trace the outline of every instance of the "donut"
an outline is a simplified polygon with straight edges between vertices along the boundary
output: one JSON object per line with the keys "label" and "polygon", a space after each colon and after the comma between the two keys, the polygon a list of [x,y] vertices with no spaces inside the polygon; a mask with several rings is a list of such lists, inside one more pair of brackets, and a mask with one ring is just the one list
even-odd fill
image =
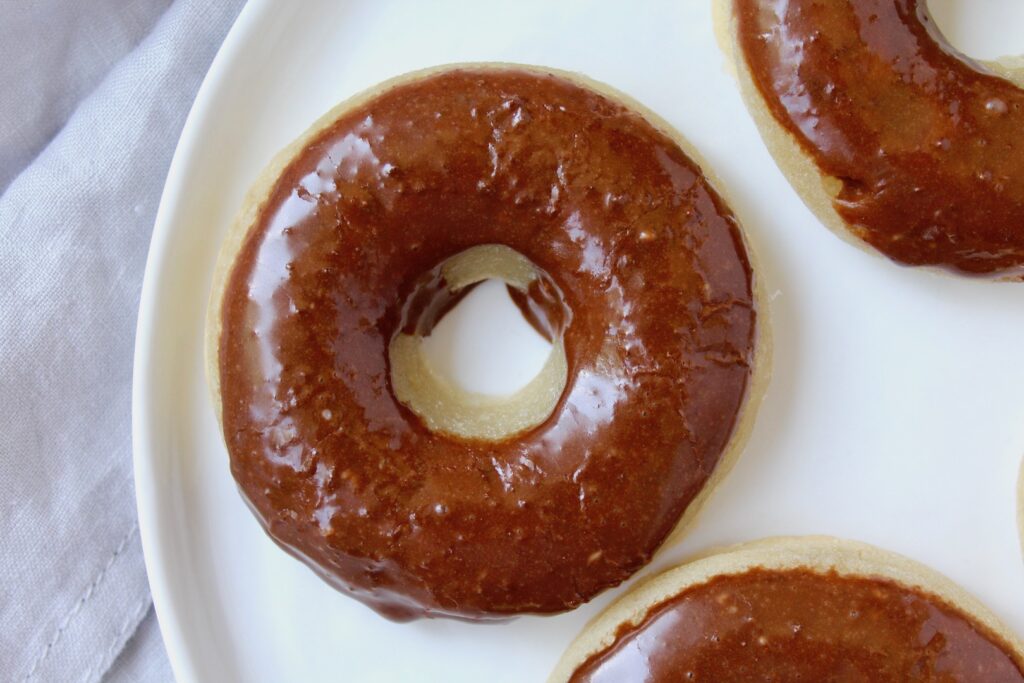
{"label": "donut", "polygon": [[[336,588],[395,621],[436,615],[474,621],[567,611],[633,574],[698,506],[731,463],[749,427],[765,368],[756,280],[739,222],[699,167],[661,122],[608,89],[574,75],[515,65],[459,65],[405,75],[336,106],[274,160],[251,191],[227,236],[216,269],[207,326],[208,377],[235,481],[268,535]],[[535,379],[510,397],[470,394],[424,366],[420,343],[475,282],[501,279],[527,319],[553,343],[550,359]]]}
{"label": "donut", "polygon": [[957,53],[941,35],[922,0],[856,0],[825,2],[818,0],[714,0],[718,39],[734,64],[743,98],[776,162],[807,205],[827,227],[856,244],[865,245],[899,263],[994,279],[1021,280],[1024,272],[1024,59],[980,63]]}
{"label": "donut", "polygon": [[560,661],[549,681],[581,683],[695,681],[867,681],[878,683],[913,681],[1003,682],[1024,681],[1024,646],[990,611],[944,576],[904,557],[860,543],[824,537],[770,539],[740,545],[666,571],[627,593],[585,628]]}

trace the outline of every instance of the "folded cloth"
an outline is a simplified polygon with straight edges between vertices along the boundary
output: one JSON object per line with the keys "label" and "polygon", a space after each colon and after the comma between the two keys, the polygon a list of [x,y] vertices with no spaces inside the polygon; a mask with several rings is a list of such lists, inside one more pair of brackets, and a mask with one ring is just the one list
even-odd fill
{"label": "folded cloth", "polygon": [[164,648],[156,617],[151,607],[147,615],[111,666],[103,679],[103,683],[173,683],[173,675]]}
{"label": "folded cloth", "polygon": [[[195,92],[243,0],[157,0],[74,2],[44,0],[46,24],[30,25],[24,3],[0,3],[0,186],[13,177],[0,199],[0,495],[0,678],[6,681],[100,681],[151,608],[139,541],[132,484],[130,422],[131,373],[135,318],[151,227],[170,158]],[[149,666],[139,658],[160,657],[151,623],[120,663],[139,681],[167,675],[165,666]],[[94,89],[75,106],[65,99],[95,84]],[[69,78],[70,96],[48,85]],[[36,158],[25,169],[11,170],[44,145]],[[26,124],[26,112],[38,121],[38,129]],[[29,55],[11,63],[9,54]]]}
{"label": "folded cloth", "polygon": [[33,0],[29,2],[0,2],[0,158],[0,193],[62,127],[78,103],[94,89],[111,68],[145,36],[170,4],[170,0],[91,0],[87,2],[68,2],[64,0]]}

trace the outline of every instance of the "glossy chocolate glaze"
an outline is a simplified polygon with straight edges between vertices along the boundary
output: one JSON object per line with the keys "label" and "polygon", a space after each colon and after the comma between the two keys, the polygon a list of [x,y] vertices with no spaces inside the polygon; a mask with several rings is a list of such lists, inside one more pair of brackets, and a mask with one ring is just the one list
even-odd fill
{"label": "glossy chocolate glaze", "polygon": [[[399,328],[402,334],[424,337],[430,335],[435,326],[469,294],[482,280],[452,289],[441,272],[443,266],[439,265],[420,278],[406,299]],[[571,312],[564,303],[564,297],[555,283],[545,274],[541,274],[526,287],[520,287],[506,282],[506,288],[510,298],[525,320],[548,342],[553,342],[560,337],[571,317]]]}
{"label": "glossy chocolate glaze", "polygon": [[856,235],[893,259],[906,264],[939,266],[967,273],[1020,277],[1024,271],[1024,91],[954,51],[938,32],[922,0],[733,0],[740,50],[773,117],[796,138],[824,174],[838,179],[843,185],[832,205]]}
{"label": "glossy chocolate glaze", "polygon": [[431,277],[416,288],[413,293],[408,297],[400,325],[401,332],[408,335],[429,336],[436,325],[470,293],[479,285],[479,281],[453,290],[449,288],[448,284],[440,273],[431,273]]}
{"label": "glossy chocolate glaze", "polygon": [[755,569],[743,574],[720,576],[688,589],[650,610],[639,626],[621,629],[611,646],[582,664],[570,679],[576,683],[753,682],[784,681],[899,683],[910,681],[1005,683],[1024,681],[1018,656],[997,636],[957,608],[931,596],[886,580],[817,573],[804,569],[780,570]]}
{"label": "glossy chocolate glaze", "polygon": [[548,342],[553,342],[560,337],[571,318],[571,312],[564,304],[564,298],[554,283],[545,278],[538,278],[530,283],[526,290],[506,284],[510,298],[519,310],[524,319]]}
{"label": "glossy chocolate glaze", "polygon": [[[282,173],[237,256],[224,293],[219,358],[224,429],[234,477],[270,535],[334,585],[395,620],[432,614],[477,619],[567,610],[620,582],[646,563],[710,476],[730,438],[750,380],[756,320],[751,271],[736,221],[695,165],[672,140],[622,105],[558,77],[516,70],[476,68],[443,72],[395,87],[347,112],[315,138]],[[550,419],[520,437],[500,442],[470,442],[432,433],[392,395],[387,346],[401,324],[403,306],[421,277],[445,259],[476,244],[502,243],[520,252],[555,280],[572,317],[563,334],[569,362],[568,386]]]}

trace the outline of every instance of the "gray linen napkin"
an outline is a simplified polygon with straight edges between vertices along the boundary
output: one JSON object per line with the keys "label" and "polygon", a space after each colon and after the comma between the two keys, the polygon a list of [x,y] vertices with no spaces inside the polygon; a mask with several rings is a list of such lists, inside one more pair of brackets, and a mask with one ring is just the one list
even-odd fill
{"label": "gray linen napkin", "polygon": [[[170,159],[195,92],[243,0],[93,0],[89,2],[1,0],[0,9],[0,253],[0,679],[7,681],[98,681],[105,675],[151,608],[136,522],[131,469],[130,404],[134,328],[145,258],[156,208]],[[170,676],[151,617],[111,675],[111,680],[165,680]]]}

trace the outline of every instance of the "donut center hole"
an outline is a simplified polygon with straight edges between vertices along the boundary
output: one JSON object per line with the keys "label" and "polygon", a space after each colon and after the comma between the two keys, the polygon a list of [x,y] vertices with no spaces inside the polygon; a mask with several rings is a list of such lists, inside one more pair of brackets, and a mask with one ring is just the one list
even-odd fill
{"label": "donut center hole", "polygon": [[540,374],[552,351],[552,343],[528,320],[514,299],[521,300],[513,286],[500,279],[490,278],[466,287],[467,292],[436,324],[422,340],[422,351],[428,368],[438,376],[463,391],[494,397],[508,397],[523,389]]}
{"label": "donut center hole", "polygon": [[975,0],[928,0],[927,8],[937,27],[953,47],[972,58],[983,60],[993,60],[1000,57],[1024,53],[1024,33],[1019,28],[1024,25],[1024,3],[1017,0],[993,0],[989,2],[979,2]]}
{"label": "donut center hole", "polygon": [[544,421],[552,413],[565,387],[568,367],[562,339],[572,316],[554,279],[521,254],[503,245],[480,245],[455,255],[417,279],[404,303],[399,327],[389,345],[392,388],[396,397],[433,431],[465,439],[501,440],[512,437]]}

